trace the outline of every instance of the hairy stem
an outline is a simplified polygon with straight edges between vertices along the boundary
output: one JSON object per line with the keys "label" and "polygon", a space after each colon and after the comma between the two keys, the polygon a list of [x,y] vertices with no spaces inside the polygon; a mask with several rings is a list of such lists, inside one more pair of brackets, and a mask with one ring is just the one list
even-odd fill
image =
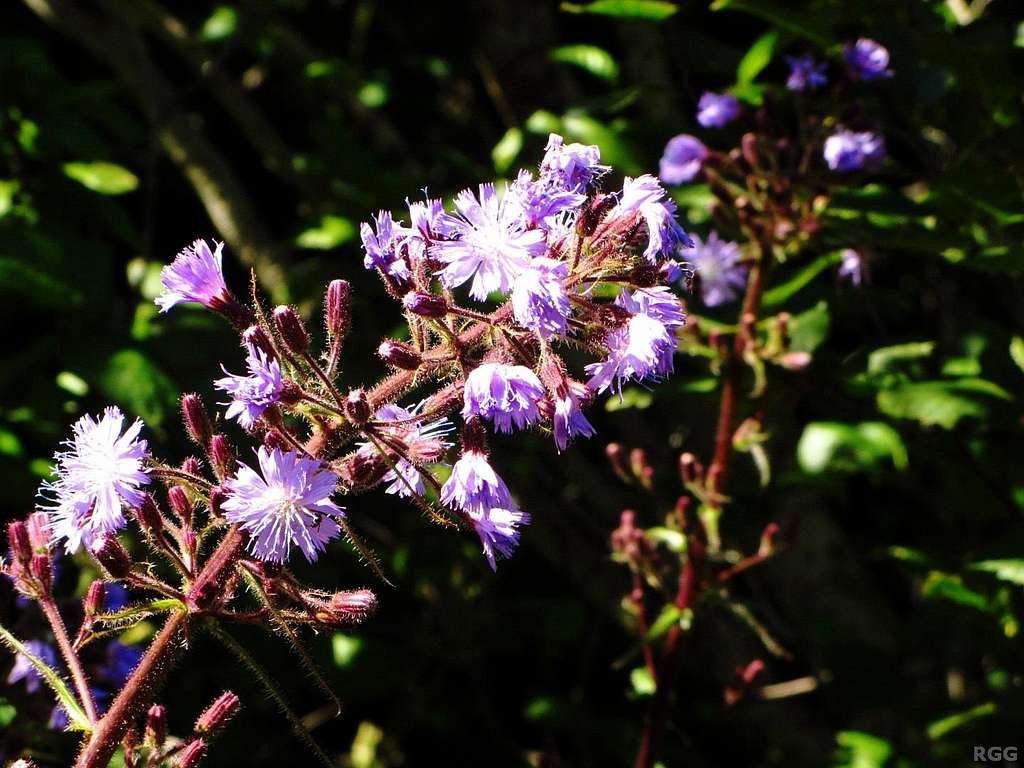
{"label": "hairy stem", "polygon": [[88,718],[91,723],[96,723],[97,715],[93,696],[79,658],[70,640],[64,623],[51,595],[47,594],[39,601],[42,609],[52,629],[55,638],[70,672],[81,702]]}

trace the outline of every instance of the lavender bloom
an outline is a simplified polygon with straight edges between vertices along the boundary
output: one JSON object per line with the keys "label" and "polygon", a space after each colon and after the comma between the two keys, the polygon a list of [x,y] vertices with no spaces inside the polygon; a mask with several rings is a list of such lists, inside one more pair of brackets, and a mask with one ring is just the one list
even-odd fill
{"label": "lavender bloom", "polygon": [[887,49],[875,41],[867,38],[860,38],[855,42],[844,46],[844,57],[854,77],[866,82],[880,78],[891,77],[893,72],[889,69],[890,56]]}
{"label": "lavender bloom", "polygon": [[228,419],[235,418],[244,429],[250,430],[266,409],[277,402],[283,388],[283,380],[279,362],[254,345],[249,345],[247,360],[248,376],[231,375],[222,365],[222,369],[227,376],[214,382],[214,387],[230,394],[233,398],[225,414]]}
{"label": "lavender bloom", "polygon": [[740,108],[738,100],[731,94],[718,94],[706,91],[701,96],[698,103],[697,122],[705,128],[714,128],[723,127],[734,120],[739,114]]}
{"label": "lavender bloom", "polygon": [[694,234],[694,250],[686,255],[700,281],[701,297],[706,306],[716,306],[734,300],[745,284],[746,268],[741,262],[743,256],[737,243],[721,240],[716,232],[712,231],[705,242]]}
{"label": "lavender bloom", "polygon": [[584,193],[588,185],[611,168],[600,164],[600,149],[595,145],[583,145],[578,143],[564,144],[564,138],[552,132],[549,136],[545,154],[540,165],[541,175],[551,180],[562,189],[577,193]]}
{"label": "lavender bloom", "polygon": [[[7,684],[12,685],[24,681],[25,689],[28,694],[34,694],[40,689],[42,681],[41,675],[37,668],[27,656],[19,653],[15,656],[15,661],[6,680]],[[24,644],[29,652],[47,666],[55,669],[57,664],[57,655],[54,647],[40,640],[27,640]]]}
{"label": "lavender bloom", "polygon": [[399,227],[398,230],[402,237],[400,245],[406,248],[411,258],[418,259],[423,258],[430,242],[439,238],[447,237],[450,233],[450,229],[446,224],[446,218],[441,200],[428,198],[424,201],[411,203],[407,201],[411,224],[409,228]]}
{"label": "lavender bloom", "polygon": [[626,176],[619,201],[609,216],[622,217],[638,214],[646,221],[649,234],[648,244],[643,254],[649,263],[655,263],[656,259],[667,255],[680,245],[690,246],[691,242],[685,231],[675,218],[676,206],[672,200],[666,198],[666,192],[655,177],[645,173],[635,179]]}
{"label": "lavender bloom", "polygon": [[72,440],[64,442],[71,450],[55,454],[55,472],[58,480],[44,483],[39,494],[53,503],[44,508],[53,515],[52,529],[54,541],[66,539],[66,551],[73,554],[84,541],[87,547],[107,534],[118,530],[126,524],[121,502],[134,506],[141,505],[144,495],[139,487],[150,483],[143,464],[147,456],[147,441],[138,439],[143,423],[138,419],[121,434],[125,416],[117,407],[107,407],[99,421],[86,414],[74,424]]}
{"label": "lavender bloom", "polygon": [[469,513],[469,521],[480,538],[484,553],[492,569],[496,572],[496,557],[501,556],[505,558],[511,557],[518,545],[519,537],[518,526],[530,524],[530,517],[528,513],[515,509],[492,508],[485,514],[474,512]]}
{"label": "lavender bloom", "polygon": [[810,54],[797,57],[785,57],[790,67],[790,73],[786,83],[787,90],[794,91],[812,90],[827,84],[827,79],[826,73],[827,63],[817,63]]}
{"label": "lavender bloom", "polygon": [[240,526],[250,534],[249,550],[261,560],[283,563],[288,560],[292,545],[297,546],[309,562],[314,562],[330,540],[339,535],[340,527],[331,516],[344,516],[344,510],[329,500],[338,483],[338,477],[317,460],[291,452],[283,453],[278,447],[271,451],[262,446],[256,452],[262,476],[247,465],[240,463],[237,475],[227,482],[228,499],[221,504],[227,520]]}
{"label": "lavender bloom", "polygon": [[596,434],[596,430],[587,419],[580,408],[579,399],[573,392],[567,391],[563,397],[556,397],[554,401],[554,413],[553,422],[555,443],[559,452],[565,450],[570,439],[578,436],[589,437]]}
{"label": "lavender bloom", "polygon": [[144,649],[138,646],[125,644],[115,640],[109,643],[106,649],[106,660],[97,670],[99,677],[112,688],[116,690],[121,688],[138,665],[144,653]]}
{"label": "lavender bloom", "polygon": [[360,234],[365,253],[363,266],[367,269],[381,269],[387,274],[397,279],[406,279],[411,276],[407,263],[397,254],[402,230],[395,223],[390,213],[386,211],[380,211],[374,220],[375,229],[368,223],[361,223]]}
{"label": "lavender bloom", "polygon": [[669,140],[665,147],[659,166],[659,175],[662,182],[671,185],[677,185],[691,182],[700,172],[704,162],[708,155],[708,149],[700,140],[690,134],[680,134]]}
{"label": "lavender bloom", "polygon": [[198,239],[189,246],[180,251],[172,263],[164,267],[161,272],[161,282],[165,291],[154,300],[160,308],[160,312],[166,312],[179,303],[190,302],[199,303],[214,310],[232,300],[223,276],[222,265],[223,243],[216,243],[215,251],[211,252],[206,240]]}
{"label": "lavender bloom", "polygon": [[429,250],[430,255],[448,265],[438,273],[441,281],[448,288],[457,287],[472,278],[470,296],[479,301],[485,300],[490,292],[495,290],[507,295],[515,278],[534,256],[540,256],[546,249],[543,232],[539,230],[525,230],[522,221],[522,212],[514,195],[507,195],[500,202],[493,184],[481,184],[478,200],[468,188],[457,195],[455,203],[461,217],[445,216],[445,223],[459,239],[434,243]]}
{"label": "lavender bloom", "polygon": [[866,269],[866,261],[863,255],[859,251],[852,249],[844,249],[841,253],[841,263],[838,272],[839,276],[848,280],[853,286],[860,286],[864,280]]}
{"label": "lavender bloom", "polygon": [[[385,405],[377,411],[375,419],[380,422],[385,422],[379,427],[382,431],[399,439],[409,448],[410,454],[424,453],[423,444],[431,443],[429,453],[441,454],[451,447],[451,443],[440,439],[454,430],[451,422],[445,418],[435,420],[430,422],[412,421],[424,404],[425,400],[409,410],[397,405]],[[407,498],[415,494],[422,496],[426,493],[420,469],[411,461],[402,457],[395,464],[395,469],[389,470],[383,477],[384,481],[390,483],[384,492]],[[404,422],[393,426],[386,425],[388,421]]]}
{"label": "lavender bloom", "polygon": [[560,215],[576,209],[586,201],[586,195],[561,188],[561,180],[552,184],[552,177],[544,177],[535,181],[529,171],[521,170],[515,182],[509,187],[508,194],[514,196],[521,211],[525,228],[538,228],[548,231],[557,226]]}
{"label": "lavender bloom", "polygon": [[625,325],[612,331],[605,340],[610,354],[604,361],[587,365],[585,371],[592,376],[587,385],[599,393],[609,388],[620,393],[623,383],[665,377],[673,371],[673,356],[677,345],[675,330],[685,324],[685,314],[681,303],[666,286],[638,290],[631,294],[625,289],[616,300],[616,304],[634,314]]}
{"label": "lavender bloom", "polygon": [[523,327],[534,331],[546,340],[553,335],[565,335],[567,328],[567,320],[571,312],[570,301],[563,287],[563,282],[568,276],[569,266],[566,262],[538,256],[519,276],[513,289],[511,299],[516,322]]}
{"label": "lavender bloom", "polygon": [[476,450],[466,450],[453,467],[451,475],[442,487],[440,495],[441,502],[479,518],[486,516],[493,509],[516,510],[517,508],[512,501],[510,492],[507,486],[490,465],[486,455]]}
{"label": "lavender bloom", "polygon": [[544,397],[544,388],[536,374],[525,366],[494,363],[484,363],[476,368],[467,376],[464,391],[464,407],[461,414],[465,420],[474,414],[492,421],[496,430],[502,433],[510,433],[514,427],[523,429],[537,421],[540,416],[536,402]]}
{"label": "lavender bloom", "polygon": [[880,165],[886,154],[884,137],[869,131],[857,132],[840,129],[826,139],[823,152],[826,162],[831,170],[844,173],[866,168],[873,168]]}

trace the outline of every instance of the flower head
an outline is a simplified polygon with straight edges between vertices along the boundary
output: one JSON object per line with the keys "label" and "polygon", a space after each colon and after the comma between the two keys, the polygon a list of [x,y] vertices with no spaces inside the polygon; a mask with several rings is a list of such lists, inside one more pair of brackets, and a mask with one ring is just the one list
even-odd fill
{"label": "flower head", "polygon": [[228,497],[221,506],[228,521],[242,526],[250,535],[249,550],[261,560],[283,563],[288,560],[292,546],[298,547],[309,562],[314,562],[330,540],[339,535],[340,529],[333,516],[344,516],[344,510],[330,500],[339,479],[318,460],[292,452],[283,453],[280,448],[269,450],[261,445],[257,452],[260,473],[240,462],[236,476],[227,482]]}
{"label": "flower head", "polygon": [[[401,441],[407,448],[411,459],[440,457],[453,445],[444,439],[454,428],[448,419],[443,418],[427,422],[414,419],[425,404],[425,400],[409,410],[394,404],[384,406],[377,411],[375,418],[381,431]],[[384,492],[410,498],[414,493],[421,496],[426,492],[420,469],[412,460],[401,457],[395,464],[395,468],[388,471],[383,477],[384,481],[390,483]],[[389,421],[397,422],[389,426]]]}
{"label": "flower head", "polygon": [[283,388],[283,381],[279,362],[254,345],[249,345],[247,363],[249,374],[245,376],[233,375],[221,366],[227,376],[214,382],[215,387],[230,394],[233,398],[226,412],[226,417],[236,419],[243,428],[250,430],[266,409],[277,402]]}
{"label": "flower head", "polygon": [[743,256],[737,243],[721,240],[717,233],[712,231],[705,242],[697,236],[693,235],[694,245],[693,251],[687,252],[687,258],[700,280],[701,297],[706,306],[715,306],[734,300],[745,283],[746,269],[741,262]]}
{"label": "flower head", "polygon": [[369,269],[380,269],[396,279],[407,279],[410,275],[409,267],[398,251],[402,229],[395,224],[390,212],[380,211],[374,219],[374,227],[365,222],[360,225],[360,234],[364,250],[364,268]]}
{"label": "flower head", "polygon": [[507,295],[515,278],[532,257],[541,255],[546,249],[543,231],[525,229],[521,210],[515,195],[506,195],[500,202],[493,184],[481,184],[479,191],[479,201],[469,189],[457,194],[455,204],[461,216],[445,216],[446,224],[458,239],[434,243],[429,250],[430,255],[448,265],[439,272],[440,281],[448,288],[454,288],[472,279],[470,295],[479,301],[485,300],[490,292],[497,291]]}
{"label": "flower head", "polygon": [[[42,677],[34,663],[26,656],[20,653],[16,655],[14,664],[11,669],[6,680],[7,684],[12,685],[23,681],[27,693],[32,694],[40,689]],[[25,648],[34,656],[50,668],[56,668],[57,660],[56,650],[49,644],[35,639],[24,641]]]}
{"label": "flower head", "polygon": [[516,509],[507,486],[494,470],[483,452],[476,450],[465,450],[462,456],[454,465],[450,476],[441,489],[440,500],[444,504],[480,518],[495,509]]}
{"label": "flower head", "polygon": [[892,72],[889,68],[890,56],[888,51],[885,47],[873,40],[866,38],[861,38],[853,43],[847,44],[844,48],[844,57],[854,77],[864,81],[868,81],[892,76]]}
{"label": "flower head", "polygon": [[164,291],[154,300],[162,312],[166,312],[179,303],[190,302],[199,303],[211,309],[219,309],[233,301],[224,279],[222,268],[222,257],[223,243],[216,243],[213,253],[204,239],[198,239],[180,251],[172,263],[164,267],[161,272],[161,281]]}
{"label": "flower head", "polygon": [[826,73],[827,63],[817,63],[812,56],[808,54],[797,57],[785,57],[790,69],[790,73],[786,83],[787,90],[798,91],[812,90],[827,84],[827,78]]}
{"label": "flower head", "polygon": [[442,200],[428,198],[423,201],[407,202],[411,223],[409,227],[398,227],[398,232],[401,239],[401,245],[405,247],[411,258],[417,259],[423,258],[430,243],[434,240],[446,237],[450,234],[450,228],[447,223]]}
{"label": "flower head", "polygon": [[676,205],[672,200],[666,198],[667,193],[654,176],[645,174],[635,178],[625,177],[620,199],[609,216],[624,217],[637,214],[644,219],[648,229],[648,244],[642,255],[652,264],[660,257],[667,256],[680,245],[690,246],[691,241],[675,217]]}
{"label": "flower head", "polygon": [[844,173],[880,165],[886,154],[886,148],[884,138],[878,134],[869,131],[857,132],[840,129],[826,139],[823,152],[826,162],[831,170]]}
{"label": "flower head", "polygon": [[637,290],[631,294],[624,289],[615,303],[633,315],[625,324],[609,333],[606,339],[609,355],[604,361],[587,365],[585,370],[591,375],[588,385],[598,393],[610,388],[619,393],[625,382],[660,378],[673,372],[673,357],[676,347],[675,330],[685,324],[685,314],[682,304],[667,287],[660,287]]}
{"label": "flower head", "polygon": [[565,450],[570,440],[577,436],[588,437],[596,434],[596,430],[584,415],[580,406],[580,398],[573,392],[571,388],[567,388],[564,394],[555,397],[553,422],[555,443],[559,452]]}
{"label": "flower head", "polygon": [[539,256],[533,260],[517,279],[512,292],[511,300],[516,321],[520,325],[536,332],[545,340],[554,335],[565,335],[567,328],[567,321],[571,311],[571,305],[562,283],[568,277],[569,263]]}
{"label": "flower head", "polygon": [[864,280],[866,269],[866,259],[862,253],[854,249],[844,249],[841,253],[841,261],[838,272],[839,276],[846,279],[854,286],[860,286]]}
{"label": "flower head", "polygon": [[510,558],[519,544],[519,526],[530,524],[530,514],[517,509],[491,508],[487,514],[475,512],[469,513],[469,521],[480,538],[484,553],[492,569],[496,571],[496,556]]}
{"label": "flower head", "polygon": [[561,215],[575,210],[587,200],[586,195],[564,188],[560,177],[544,176],[537,180],[533,180],[533,174],[526,170],[521,170],[516,180],[510,186],[507,194],[514,197],[521,211],[525,228],[539,228],[547,231],[557,226]]}
{"label": "flower head", "polygon": [[665,147],[659,166],[659,175],[662,182],[671,185],[677,185],[690,182],[699,174],[708,155],[708,149],[700,140],[690,134],[680,134],[669,140]]}
{"label": "flower head", "polygon": [[584,193],[588,185],[608,171],[610,167],[600,164],[600,150],[598,146],[573,143],[566,145],[562,136],[552,133],[549,137],[545,153],[540,166],[542,176],[564,190],[577,193]]}
{"label": "flower head", "polygon": [[55,481],[42,484],[41,495],[52,503],[44,508],[52,514],[52,530],[55,541],[65,539],[67,552],[74,553],[84,541],[87,546],[124,526],[126,522],[122,509],[122,502],[135,507],[142,503],[144,494],[140,487],[150,482],[143,465],[147,455],[147,441],[138,439],[143,423],[138,419],[122,432],[125,417],[117,407],[112,406],[105,409],[100,419],[85,415],[74,424],[72,440],[65,443],[70,450],[55,454]]}
{"label": "flower head", "polygon": [[723,127],[734,120],[739,114],[740,107],[737,98],[731,94],[718,94],[707,91],[701,95],[698,104],[697,121],[702,127],[711,128]]}
{"label": "flower head", "polygon": [[475,415],[492,421],[496,430],[503,433],[510,433],[514,426],[520,430],[539,420],[537,402],[544,397],[544,389],[540,380],[533,371],[523,365],[508,365],[497,363],[484,363],[476,368],[467,376],[464,391],[464,405],[461,416],[465,419]]}

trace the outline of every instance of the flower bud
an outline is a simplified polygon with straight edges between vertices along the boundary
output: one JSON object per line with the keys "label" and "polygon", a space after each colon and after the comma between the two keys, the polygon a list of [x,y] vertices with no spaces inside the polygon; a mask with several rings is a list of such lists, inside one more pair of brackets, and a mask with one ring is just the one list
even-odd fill
{"label": "flower bud", "polygon": [[417,370],[422,362],[422,355],[410,345],[386,338],[378,347],[377,354],[387,363],[396,368],[404,370]]}
{"label": "flower bud", "polygon": [[168,729],[167,722],[167,716],[165,707],[155,703],[147,712],[145,728],[145,741],[148,746],[159,747],[163,745],[166,739]]}
{"label": "flower bud", "polygon": [[609,443],[606,447],[605,452],[611,466],[616,475],[623,481],[628,483],[632,482],[632,477],[629,472],[624,447],[618,443]]}
{"label": "flower bud", "polygon": [[609,211],[613,208],[616,202],[614,196],[598,193],[584,205],[577,218],[577,230],[581,235],[588,236],[593,233]]}
{"label": "flower bud", "polygon": [[115,535],[109,534],[92,546],[92,554],[109,575],[115,579],[123,579],[131,572],[132,564],[129,554]]}
{"label": "flower bud", "polygon": [[424,317],[433,318],[442,318],[448,313],[447,301],[441,296],[422,291],[412,291],[403,297],[402,303],[404,308],[413,314]]}
{"label": "flower bud", "polygon": [[181,399],[181,409],[184,423],[189,437],[200,446],[205,448],[213,434],[212,426],[208,414],[200,397],[194,393],[185,393]]}
{"label": "flower bud", "polygon": [[28,516],[26,524],[30,545],[34,551],[48,551],[50,547],[51,535],[49,513],[42,511],[37,511]]}
{"label": "flower bud", "polygon": [[329,282],[325,297],[325,324],[328,335],[334,337],[344,337],[348,332],[351,326],[351,287],[348,281],[337,279]]}
{"label": "flower bud", "polygon": [[300,355],[305,353],[308,349],[310,344],[310,338],[303,321],[294,309],[287,305],[279,305],[273,312],[273,318],[277,332],[286,346],[292,353]]}
{"label": "flower bud", "polygon": [[389,468],[383,457],[376,451],[372,449],[368,451],[361,450],[354,453],[340,464],[340,474],[345,483],[354,488],[366,488],[371,487],[380,481],[387,472]]}
{"label": "flower bud", "polygon": [[182,463],[180,467],[181,471],[191,475],[198,476],[202,473],[202,465],[199,459],[193,456],[188,456]]}
{"label": "flower bud", "polygon": [[146,493],[141,504],[136,510],[136,516],[144,532],[149,535],[156,536],[162,532],[163,528],[163,519],[155,500],[150,493]]}
{"label": "flower bud", "polygon": [[246,329],[242,335],[242,341],[247,346],[253,347],[260,350],[270,358],[276,357],[274,347],[269,337],[262,327],[253,325]]}
{"label": "flower bud", "polygon": [[755,134],[748,132],[743,135],[741,139],[741,153],[744,159],[751,167],[755,169],[759,167],[759,158],[757,138]]}
{"label": "flower bud", "polygon": [[86,617],[92,617],[103,612],[105,605],[105,586],[103,581],[97,579],[90,584],[83,602],[84,610]]}
{"label": "flower bud", "polygon": [[194,509],[194,507],[185,490],[182,486],[172,486],[167,490],[168,501],[172,510],[177,517],[186,525],[191,521]]}
{"label": "flower bud", "polygon": [[231,448],[227,440],[223,435],[218,434],[213,436],[209,443],[209,458],[213,469],[218,479],[223,480],[233,475],[235,466],[235,457]]}
{"label": "flower bud", "polygon": [[303,392],[301,387],[295,382],[291,380],[283,380],[279,398],[282,405],[289,406],[295,405],[303,399]]}
{"label": "flower bud", "polygon": [[24,568],[27,568],[31,560],[33,552],[28,533],[26,522],[18,520],[8,524],[8,543],[12,558],[19,565]]}
{"label": "flower bud", "polygon": [[196,768],[206,754],[207,744],[203,739],[193,739],[184,748],[180,753],[176,765],[177,768]]}
{"label": "flower bud", "polygon": [[445,443],[441,439],[426,437],[418,437],[407,441],[408,458],[414,465],[440,463],[447,451]]}
{"label": "flower bud", "polygon": [[49,554],[37,554],[32,556],[30,563],[30,572],[43,594],[49,594],[52,588],[53,580],[53,576],[52,559]]}
{"label": "flower bud", "polygon": [[233,692],[227,691],[219,696],[200,716],[197,720],[194,727],[195,732],[201,735],[214,736],[221,732],[241,708],[240,700]]}
{"label": "flower bud", "polygon": [[487,453],[486,436],[486,431],[480,419],[473,417],[465,421],[462,433],[462,446],[463,452]]}
{"label": "flower bud", "polygon": [[222,486],[213,486],[209,493],[209,510],[211,515],[215,517],[223,517],[221,505],[228,499],[229,495],[227,491]]}
{"label": "flower bud", "polygon": [[353,423],[357,425],[365,424],[370,418],[371,414],[370,406],[365,392],[361,389],[356,389],[349,392],[343,404],[343,410],[346,417]]}
{"label": "flower bud", "polygon": [[377,606],[377,597],[371,590],[363,589],[337,592],[332,595],[326,609],[317,612],[317,618],[324,623],[333,626],[352,626],[362,623],[375,613]]}

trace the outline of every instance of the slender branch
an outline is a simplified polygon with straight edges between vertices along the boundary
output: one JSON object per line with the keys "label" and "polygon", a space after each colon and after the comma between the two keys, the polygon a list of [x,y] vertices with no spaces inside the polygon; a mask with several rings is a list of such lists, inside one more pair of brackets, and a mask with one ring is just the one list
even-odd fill
{"label": "slender branch", "polygon": [[77,691],[87,717],[91,723],[96,723],[97,715],[93,696],[79,658],[70,640],[64,623],[51,595],[47,594],[38,601],[52,629],[55,638],[70,672]]}

